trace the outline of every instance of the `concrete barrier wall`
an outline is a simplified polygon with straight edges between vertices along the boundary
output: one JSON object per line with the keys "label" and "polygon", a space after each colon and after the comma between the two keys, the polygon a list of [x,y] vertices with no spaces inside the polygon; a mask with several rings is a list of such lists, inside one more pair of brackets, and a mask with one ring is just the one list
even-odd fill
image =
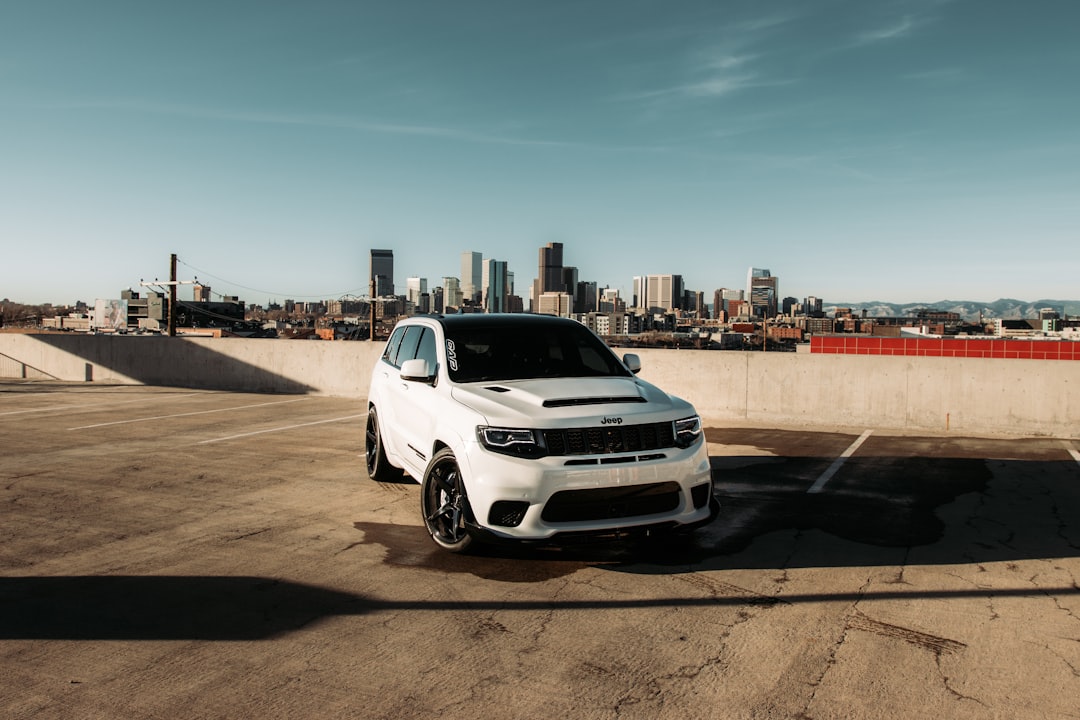
{"label": "concrete barrier wall", "polygon": [[[1080,363],[1061,361],[760,353],[649,349],[637,351],[643,362],[642,378],[694,403],[705,420],[724,423],[743,422],[753,426],[860,427],[963,435],[1080,437]],[[0,335],[0,376],[85,382],[160,385],[255,392],[311,393],[361,398],[366,394],[368,379],[382,347],[364,342],[341,342],[72,335]]]}
{"label": "concrete barrier wall", "polygon": [[834,426],[880,428],[964,435],[1036,435],[1067,438],[1080,437],[1080,363],[1051,360],[1020,360],[694,351],[641,350],[643,378],[693,402],[705,419],[742,420],[752,425]]}
{"label": "concrete barrier wall", "polygon": [[365,394],[373,363],[382,350],[364,342],[345,342],[227,339],[141,336],[80,335],[70,334],[23,335],[0,334],[0,376],[106,383],[129,383],[257,392],[300,393],[307,392],[348,397],[361,397]]}

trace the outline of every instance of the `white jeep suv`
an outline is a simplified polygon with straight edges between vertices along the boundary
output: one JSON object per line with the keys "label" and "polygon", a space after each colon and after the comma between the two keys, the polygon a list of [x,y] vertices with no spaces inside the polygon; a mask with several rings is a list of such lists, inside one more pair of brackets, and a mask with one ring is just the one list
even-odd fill
{"label": "white jeep suv", "polygon": [[402,469],[421,483],[422,517],[435,543],[452,552],[466,551],[474,541],[548,541],[580,534],[620,537],[635,531],[686,530],[711,522],[720,508],[713,496],[709,460],[700,420],[692,405],[634,376],[641,364],[634,354],[620,359],[591,330],[571,319],[525,314],[418,315],[398,323],[373,371],[368,396],[366,463],[369,476],[378,481],[400,480]]}

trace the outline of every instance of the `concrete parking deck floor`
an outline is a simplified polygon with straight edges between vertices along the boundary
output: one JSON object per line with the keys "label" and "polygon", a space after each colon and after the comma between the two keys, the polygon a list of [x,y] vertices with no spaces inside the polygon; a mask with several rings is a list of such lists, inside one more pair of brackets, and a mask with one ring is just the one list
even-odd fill
{"label": "concrete parking deck floor", "polygon": [[7,718],[585,717],[682,718],[1060,718],[1080,716],[1080,450],[1073,441],[906,437],[872,433],[714,427],[707,430],[723,512],[689,543],[491,550],[468,558],[441,553],[421,529],[417,484],[373,484],[362,471],[363,403],[331,398],[4,381],[0,387],[0,716]]}

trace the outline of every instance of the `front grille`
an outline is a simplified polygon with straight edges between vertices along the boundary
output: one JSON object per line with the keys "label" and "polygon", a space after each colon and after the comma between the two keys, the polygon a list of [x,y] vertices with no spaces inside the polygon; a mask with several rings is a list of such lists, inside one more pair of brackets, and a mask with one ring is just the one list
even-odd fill
{"label": "front grille", "polygon": [[675,446],[675,437],[671,421],[645,424],[622,426],[610,426],[587,428],[543,430],[548,454],[556,456],[606,454],[668,448]]}
{"label": "front grille", "polygon": [[555,493],[545,506],[541,516],[545,522],[562,522],[595,521],[634,517],[669,512],[678,508],[680,501],[680,486],[675,481],[626,487],[568,490]]}

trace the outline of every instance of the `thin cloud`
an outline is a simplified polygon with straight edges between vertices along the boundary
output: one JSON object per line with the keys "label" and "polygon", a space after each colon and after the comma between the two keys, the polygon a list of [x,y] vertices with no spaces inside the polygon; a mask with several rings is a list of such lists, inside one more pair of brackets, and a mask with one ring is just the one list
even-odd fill
{"label": "thin cloud", "polygon": [[741,22],[736,25],[737,33],[754,32],[771,29],[794,21],[800,18],[800,15],[791,12],[791,14],[781,15],[778,14],[765,16]]}
{"label": "thin cloud", "polygon": [[379,123],[342,116],[303,114],[289,114],[245,111],[184,105],[157,103],[133,100],[93,101],[44,104],[37,107],[60,110],[88,109],[117,110],[150,114],[244,123],[332,128],[382,134],[434,137],[475,143],[529,146],[570,147],[577,145],[565,141],[532,139],[482,133],[446,127],[391,123]]}
{"label": "thin cloud", "polygon": [[942,68],[902,75],[903,79],[920,82],[943,84],[948,84],[962,81],[968,78],[968,74],[963,68],[952,67],[948,68]]}
{"label": "thin cloud", "polygon": [[757,84],[755,75],[746,75],[742,76],[718,76],[703,81],[682,86],[678,90],[683,94],[694,97],[722,97]]}
{"label": "thin cloud", "polygon": [[864,45],[887,41],[907,36],[919,25],[918,21],[910,16],[906,16],[893,24],[885,27],[861,33],[856,36],[856,43],[860,45]]}
{"label": "thin cloud", "polygon": [[[243,111],[131,100],[79,101],[34,104],[35,108],[53,110],[111,110],[216,121],[334,129],[390,135],[425,137],[477,144],[574,149],[607,153],[647,153],[668,152],[671,148],[664,144],[635,145],[605,144],[564,140],[536,139],[434,126],[373,122],[342,116],[274,113]],[[0,101],[0,108],[8,107]]]}
{"label": "thin cloud", "polygon": [[768,80],[753,68],[754,63],[761,58],[758,54],[738,54],[727,51],[714,51],[700,60],[689,74],[692,78],[669,86],[624,95],[617,99],[628,101],[666,101],[722,98],[747,89],[790,84],[789,80]]}
{"label": "thin cloud", "polygon": [[623,101],[659,101],[711,97],[718,97],[732,93],[749,86],[753,80],[753,75],[742,77],[714,78],[703,81],[621,95],[615,99]]}
{"label": "thin cloud", "polygon": [[660,101],[714,99],[725,97],[748,89],[789,85],[794,82],[790,80],[766,80],[755,74],[743,75],[720,75],[693,82],[620,96],[617,100],[628,101]]}
{"label": "thin cloud", "polygon": [[745,65],[757,58],[757,55],[735,55],[724,53],[710,59],[706,61],[705,66],[718,71],[728,71]]}

